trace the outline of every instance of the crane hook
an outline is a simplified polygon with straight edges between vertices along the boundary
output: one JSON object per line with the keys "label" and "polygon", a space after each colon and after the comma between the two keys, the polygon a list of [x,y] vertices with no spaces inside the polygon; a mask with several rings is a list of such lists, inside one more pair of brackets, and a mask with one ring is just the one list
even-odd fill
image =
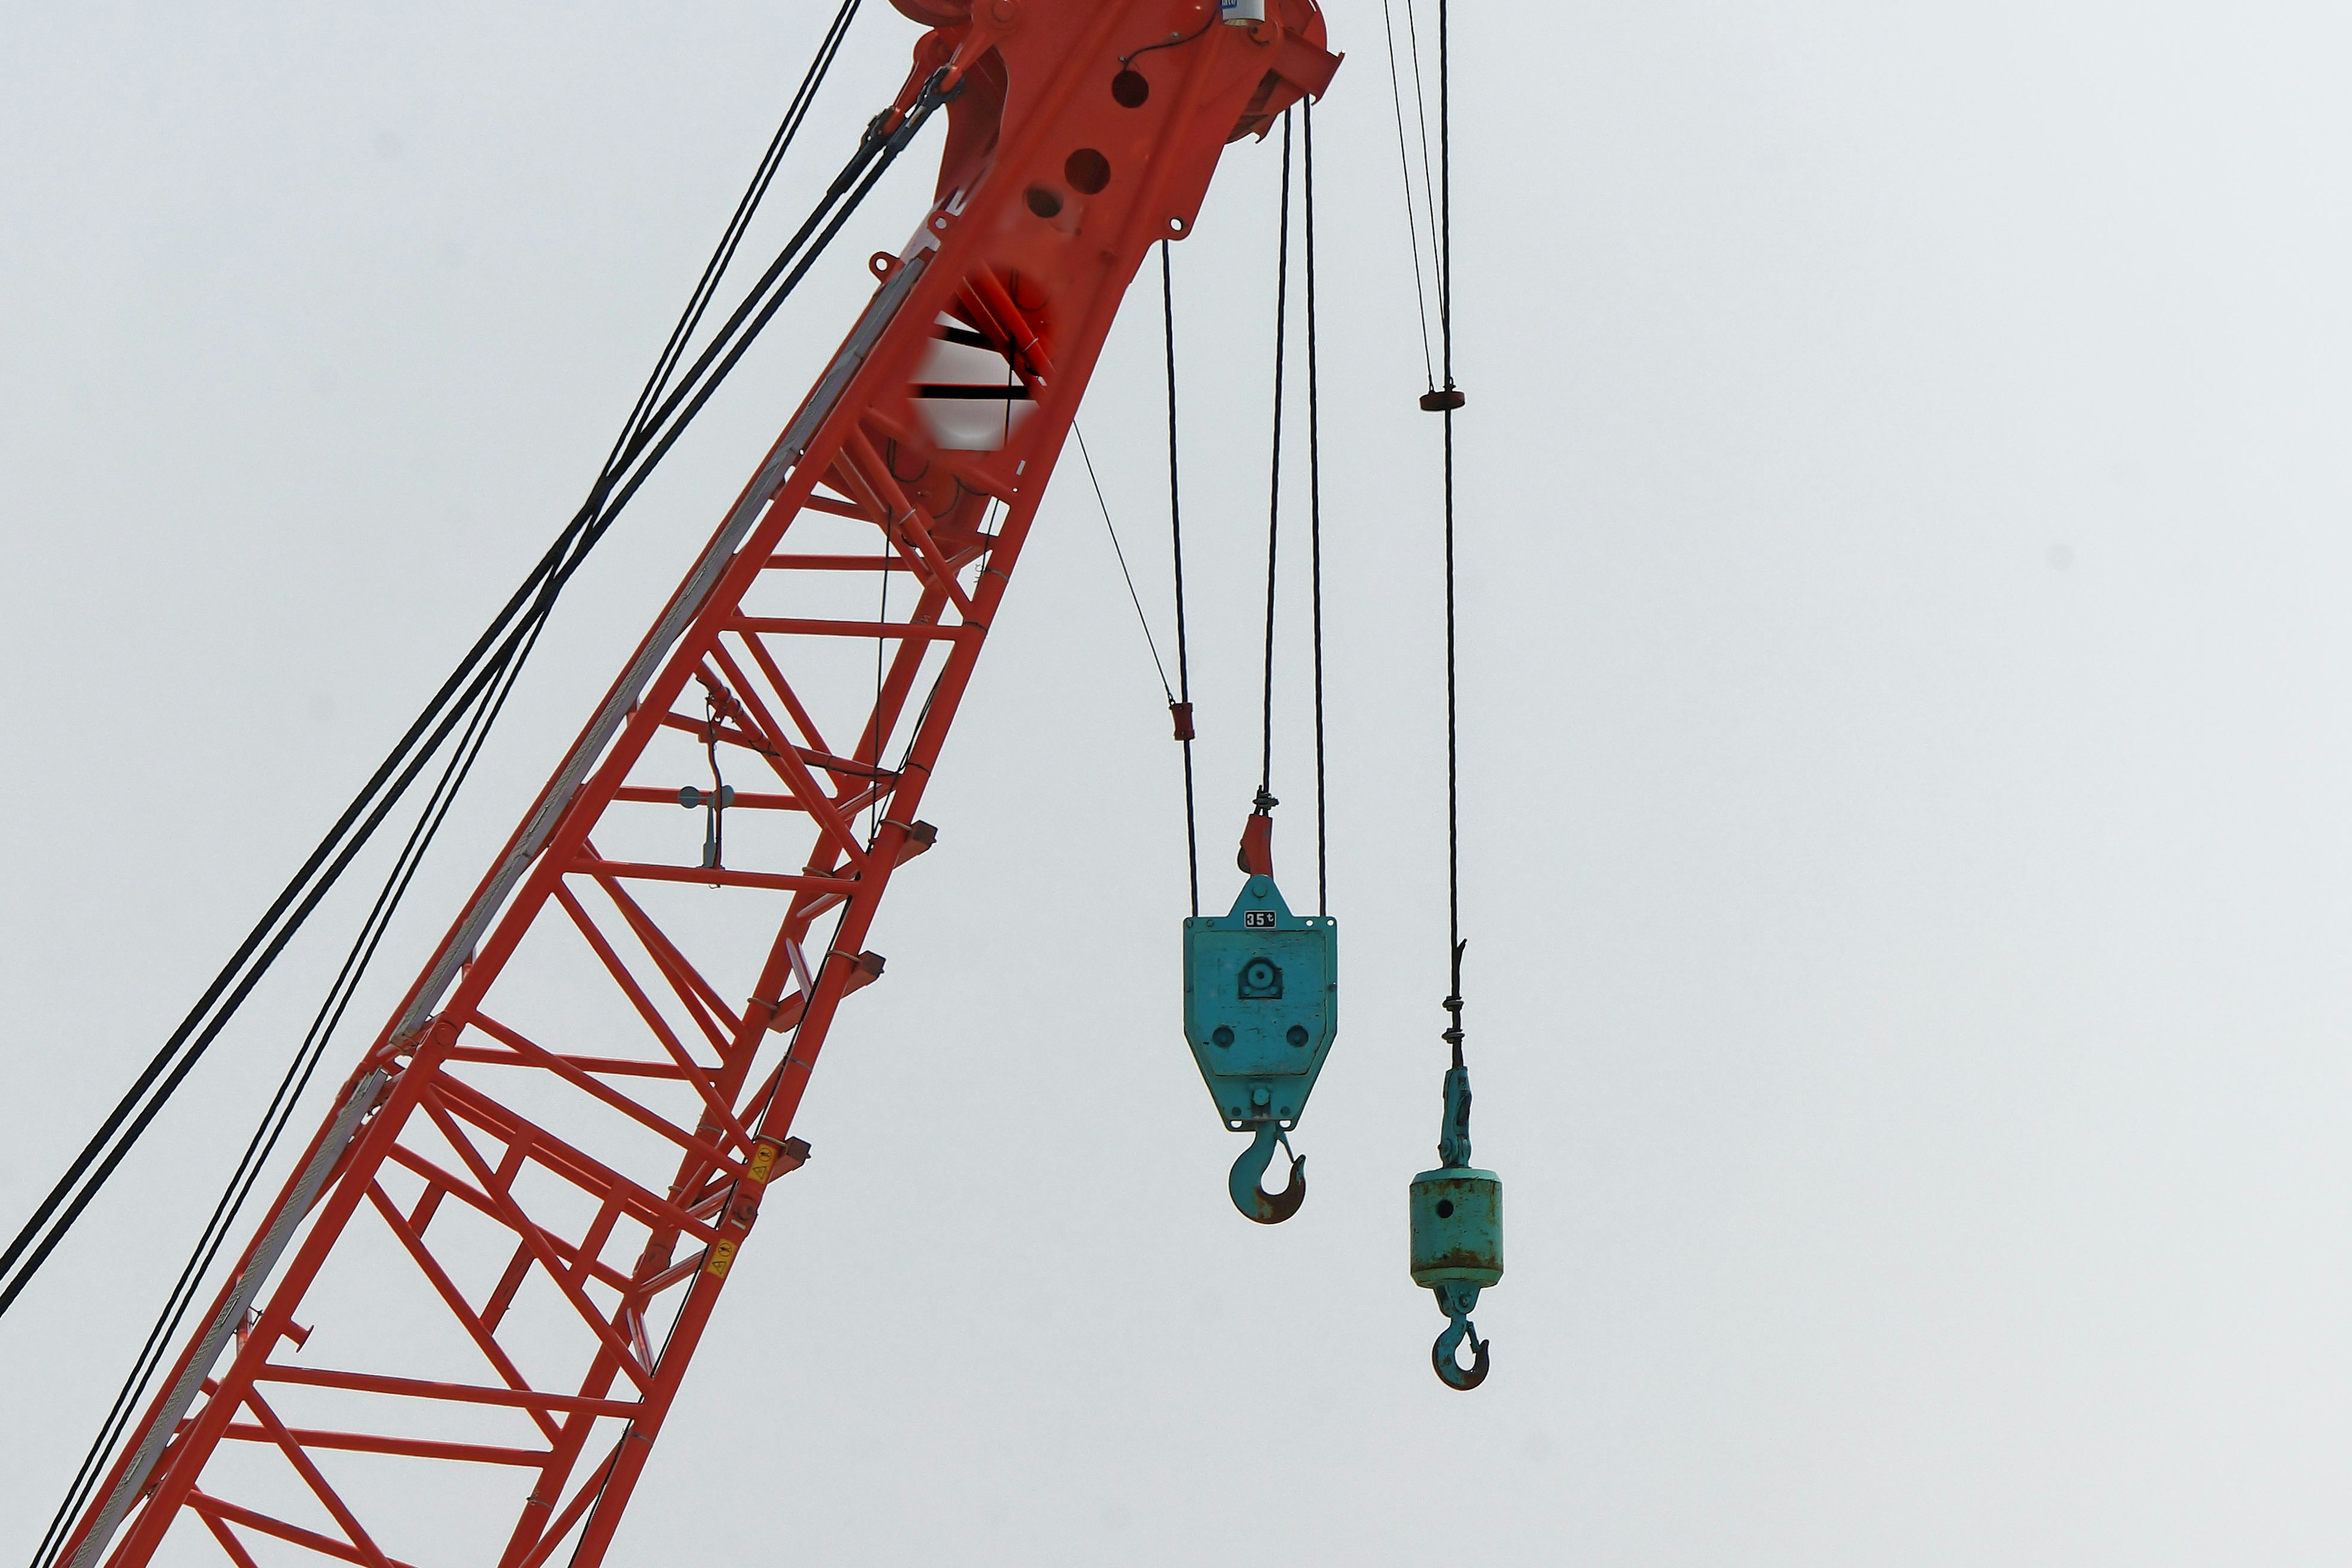
{"label": "crane hook", "polygon": [[[1458,1318],[1435,1340],[1432,1354],[1433,1370],[1448,1386],[1462,1392],[1475,1389],[1482,1384],[1489,1371],[1489,1341],[1476,1337],[1475,1327],[1466,1318]],[[1474,1350],[1474,1364],[1465,1370],[1457,1361],[1458,1346],[1466,1336]]]}
{"label": "crane hook", "polygon": [[[1297,1212],[1306,1196],[1305,1156],[1291,1152],[1286,1133],[1276,1121],[1256,1122],[1254,1142],[1234,1163],[1229,1176],[1229,1193],[1235,1206],[1247,1218],[1264,1225],[1280,1224]],[[1277,1193],[1265,1192],[1258,1184],[1268,1168],[1277,1142],[1292,1157],[1286,1187]]]}
{"label": "crane hook", "polygon": [[[1489,1341],[1480,1338],[1467,1314],[1475,1307],[1480,1287],[1458,1281],[1448,1281],[1432,1288],[1441,1310],[1449,1316],[1450,1325],[1434,1342],[1432,1353],[1433,1368],[1443,1382],[1459,1392],[1479,1387],[1489,1372]],[[1459,1364],[1458,1349],[1466,1337],[1474,1352],[1473,1363],[1467,1370]]]}

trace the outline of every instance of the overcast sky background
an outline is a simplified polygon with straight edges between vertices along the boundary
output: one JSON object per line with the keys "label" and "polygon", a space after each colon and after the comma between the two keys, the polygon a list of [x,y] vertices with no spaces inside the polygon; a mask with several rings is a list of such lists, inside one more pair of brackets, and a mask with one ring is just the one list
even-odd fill
{"label": "overcast sky background", "polygon": [[[1333,47],[1347,53],[1318,128],[1333,910],[1342,929],[1343,1026],[1300,1137],[1313,1195],[1295,1221],[1261,1230],[1222,1191],[1236,1147],[1215,1120],[1179,1036],[1178,921],[1185,910],[1176,749],[1092,496],[1066,468],[1042,517],[924,814],[942,830],[883,913],[888,977],[845,1009],[799,1129],[816,1147],[744,1255],[611,1561],[672,1563],[682,1550],[804,1563],[2339,1563],[2352,1551],[2352,17],[2323,5],[1462,5],[1455,11],[1465,802],[1473,1063],[1481,1163],[1508,1186],[1509,1275],[1479,1312],[1496,1358],[1485,1389],[1447,1392],[1429,1373],[1442,1320],[1404,1276],[1405,1184],[1433,1161],[1444,1024],[1443,759],[1433,421],[1412,406],[1422,382],[1378,6],[1336,0]],[[7,10],[0,96],[0,1223],[11,1231],[578,500],[823,26],[806,5],[94,5]],[[344,1072],[920,215],[929,142],[884,189],[568,595],[323,1079]],[[300,943],[0,1332],[0,1550],[27,1554],[349,931],[348,898]],[[1276,145],[1231,149],[1194,237],[1178,246],[1206,903],[1222,909],[1255,768]],[[1141,289],[1105,355],[1081,420],[1164,644],[1168,628],[1157,300]],[[750,248],[771,247],[896,88],[917,30],[875,0]],[[1286,603],[1278,866],[1293,902],[1312,903],[1302,600]]]}

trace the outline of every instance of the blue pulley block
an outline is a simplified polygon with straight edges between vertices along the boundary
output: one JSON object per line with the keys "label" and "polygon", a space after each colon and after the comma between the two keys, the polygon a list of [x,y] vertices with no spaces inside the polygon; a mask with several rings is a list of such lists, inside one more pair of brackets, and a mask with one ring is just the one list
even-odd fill
{"label": "blue pulley block", "polygon": [[1280,1194],[1265,1194],[1256,1187],[1276,1145],[1300,1117],[1336,1033],[1336,921],[1329,917],[1292,915],[1270,875],[1251,875],[1227,916],[1189,918],[1184,923],[1184,1027],[1195,1061],[1228,1129],[1254,1132],[1253,1146],[1237,1160],[1229,1186],[1237,1207],[1253,1219],[1273,1224],[1294,1212],[1304,1194],[1303,1157],[1293,1155],[1290,1185]]}

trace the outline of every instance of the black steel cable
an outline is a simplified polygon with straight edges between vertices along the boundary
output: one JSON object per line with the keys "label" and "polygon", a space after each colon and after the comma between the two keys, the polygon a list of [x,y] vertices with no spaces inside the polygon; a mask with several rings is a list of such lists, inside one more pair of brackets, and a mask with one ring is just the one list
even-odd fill
{"label": "black steel cable", "polygon": [[[196,1298],[196,1287],[213,1264],[283,1132],[372,961],[396,910],[473,764],[519,674],[522,659],[514,656],[499,665],[503,679],[471,710],[473,717],[412,830],[331,987],[253,1134],[100,1430],[36,1552],[35,1568],[51,1564],[102,1475],[104,1464]],[[533,623],[532,640],[545,622],[543,609]]]}
{"label": "black steel cable", "polygon": [[[403,767],[429,731],[436,747],[448,726],[435,730],[451,699],[475,676],[479,664],[586,520],[575,519],[517,591],[273,903],[9,1245],[0,1255],[0,1314],[5,1312],[62,1232],[43,1232],[185,1047],[189,1053],[163,1091],[165,1098],[217,1033],[218,1022],[198,1033],[199,1026],[258,952],[260,969],[266,970],[292,931],[271,934],[291,908],[297,927],[350,859],[336,854],[357,826],[362,843],[391,802],[377,803],[377,796],[390,784],[394,800],[417,770]],[[61,1219],[68,1226],[87,1199],[87,1192]],[[232,1013],[250,985],[238,986],[226,1004]],[[325,879],[306,900],[303,893],[324,868]],[[93,1180],[101,1184],[113,1166],[110,1160]],[[131,1136],[146,1124],[142,1115]]]}
{"label": "black steel cable", "polygon": [[1178,668],[1178,701],[1182,710],[1178,731],[1182,743],[1186,833],[1191,913],[1197,918],[1200,910],[1192,714],[1180,501],[1177,384],[1171,242],[1160,241],[1163,279],[1163,318],[1165,326],[1169,448],[1169,481]]}
{"label": "black steel cable", "polygon": [[[883,134],[878,115],[849,163],[677,389],[647,417],[640,411],[665,382],[658,369],[585,502],[243,942],[0,1257],[0,1313],[5,1313],[152,1116],[176,1087],[352,858],[337,851],[364,844],[389,806],[418,771],[404,764],[429,730],[434,734],[427,756],[449,732],[443,717],[461,688],[471,697],[481,689],[481,661],[502,638],[509,650],[520,644],[513,620],[533,593],[567,579],[723,379],[935,105],[928,94],[894,133]],[[752,310],[845,193],[849,200],[755,318]],[[616,498],[611,486],[625,468],[644,458]],[[665,425],[668,433],[646,454],[654,428]],[[702,307],[691,303],[683,321],[699,321]],[[227,994],[223,1012],[198,1028]],[[698,384],[701,389],[680,413],[681,402]],[[151,1090],[160,1090],[154,1103],[138,1110]],[[677,353],[667,347],[663,358],[674,367]],[[719,356],[730,339],[740,339],[721,361]],[[835,54],[839,37],[828,35]]]}
{"label": "black steel cable", "polygon": [[1419,344],[1424,359],[1425,384],[1429,390],[1435,390],[1435,374],[1431,363],[1430,327],[1419,249],[1420,219],[1414,201],[1395,50],[1393,19],[1389,0],[1382,0],[1384,33],[1400,158],[1400,168],[1408,226],[1409,244],[1420,324]]}
{"label": "black steel cable", "polygon": [[1325,710],[1319,510],[1319,416],[1317,322],[1316,237],[1312,103],[1302,102],[1304,280],[1305,288],[1313,686],[1314,705],[1318,897],[1319,914],[1328,914]]}
{"label": "black steel cable", "polygon": [[1262,765],[1257,808],[1262,813],[1273,804],[1270,788],[1278,546],[1292,171],[1292,114],[1284,110],[1277,268],[1277,287],[1273,370],[1273,398],[1262,724]]}
{"label": "black steel cable", "polygon": [[1172,708],[1177,700],[1169,685],[1165,669],[1117,533],[1098,478],[1080,429],[1073,419],[1072,432],[1077,442],[1086,469],[1127,588],[1135,609],[1167,701]]}
{"label": "black steel cable", "polygon": [[881,133],[884,116],[877,115],[853,157],[687,373],[686,380],[661,403],[624,453],[624,465],[647,452],[653,428],[667,426],[667,433],[613,503],[612,510],[625,503],[743,354],[926,119],[939,102],[927,94],[895,132]]}
{"label": "black steel cable", "polygon": [[862,0],[844,0],[730,217],[624,428],[623,440],[615,443],[614,454],[641,426],[649,405],[665,390],[677,361],[702,319],[773,180],[843,43]]}
{"label": "black steel cable", "polygon": [[[739,359],[905,142],[902,134],[879,139],[869,132],[851,163],[690,372],[688,381],[619,443],[583,505],[264,916],[0,1257],[0,1313],[5,1313],[122,1157],[269,965],[450,730],[449,700],[463,689],[467,701],[485,685],[481,660],[502,639],[509,654],[520,641],[513,618],[535,592],[559,591]],[[746,329],[751,308],[866,164],[877,163],[809,254]],[[613,481],[633,459],[636,469],[616,498],[611,495]],[[433,740],[414,766],[405,765],[428,731]],[[713,371],[712,361],[731,336],[740,339]],[[669,425],[664,437],[646,453],[656,422]],[[700,390],[680,415],[680,399],[699,384]]]}
{"label": "black steel cable", "polygon": [[1219,18],[1219,13],[1213,12],[1204,17],[1200,27],[1188,36],[1171,32],[1164,40],[1145,46],[1118,58],[1118,63],[1123,67],[1128,66],[1143,54],[1177,47],[1192,41],[1203,36]]}
{"label": "black steel cable", "polygon": [[[478,697],[502,667],[502,662],[478,673],[467,689],[465,705],[446,713],[425,747],[411,758],[390,791],[377,803],[356,836],[342,845],[323,878],[315,883],[229,993],[221,1010],[209,1020],[142,1106],[140,1094],[172,1058],[162,1055],[122,1103],[20,1236],[10,1254],[22,1258],[0,1299],[0,1313],[14,1302],[282,951]],[[87,1171],[89,1178],[75,1189],[72,1180]],[[59,1206],[60,1194],[71,1190],[71,1201]],[[173,1039],[186,1039],[185,1027]],[[109,1142],[118,1129],[123,1135]]]}
{"label": "black steel cable", "polygon": [[[1448,0],[1439,0],[1440,183],[1439,186],[1438,286],[1442,357],[1441,368],[1445,390],[1454,390],[1451,321],[1451,182],[1450,157],[1450,85]],[[1448,409],[1446,425],[1450,444],[1451,413]]]}
{"label": "black steel cable", "polygon": [[[1450,991],[1444,1005],[1451,1022],[1444,1036],[1451,1047],[1453,1068],[1464,1067],[1461,969],[1465,940],[1461,936],[1456,648],[1456,581],[1454,425],[1456,399],[1449,398],[1443,406],[1448,877]],[[1451,321],[1450,101],[1447,0],[1439,0],[1439,68],[1440,176],[1438,213],[1438,286],[1440,338],[1444,392],[1454,392]]]}
{"label": "black steel cable", "polygon": [[[666,400],[660,417],[676,416],[616,498],[604,501],[620,467],[609,457],[592,496],[444,689],[444,696],[478,662],[478,657],[537,584],[538,598],[523,624],[507,633],[495,658],[467,683],[462,701],[434,730],[428,743],[407,764],[355,837],[342,847],[324,880],[311,889],[290,921],[231,994],[226,1007],[205,1029],[195,1047],[163,1083],[163,1089],[136,1117],[126,1138],[107,1155],[57,1225],[41,1241],[0,1301],[5,1311],[313,909],[457,722],[469,711],[472,717],[40,1548],[45,1555],[62,1524],[75,1517],[78,1500],[86,1501],[100,1462],[119,1436],[141,1390],[159,1362],[158,1347],[172,1339],[193,1300],[193,1282],[209,1267],[305,1088],[429,846],[478,754],[541,630],[556,596],[655,467],[938,103],[929,89],[907,120],[887,138],[876,139],[878,117],[844,175],[762,279],[763,289],[805,238],[825,206],[835,201],[866,163],[875,163],[843,210],[825,229],[811,254],[751,321],[741,339],[680,415],[677,402],[690,387]],[[614,444],[623,462],[645,451],[651,427],[641,416],[644,406],[667,387],[667,371],[657,368],[631,418],[637,427]],[[192,1015],[189,1025],[229,978],[306,879],[300,875]],[[89,1167],[99,1144],[98,1140],[84,1153],[6,1257],[12,1262],[42,1220],[55,1214],[57,1197]],[[414,748],[414,739],[435,718],[435,709],[447,706],[437,699],[380,771],[375,784]],[[121,1124],[138,1094],[153,1080],[169,1057],[169,1045],[100,1135],[101,1140]],[[665,365],[675,367],[677,347],[701,315],[701,303],[691,304],[664,353]],[[771,149],[790,145],[790,132],[806,116],[807,80]],[[720,251],[731,255],[756,198],[740,204]],[[821,53],[821,66],[838,51],[840,31],[856,1],[849,0]],[[752,189],[761,192],[773,176],[771,160],[765,159]],[[332,837],[315,852],[304,873],[314,870],[320,859],[337,847]],[[346,824],[366,806],[375,789],[364,791],[344,817]],[[730,318],[730,332],[744,321],[751,300]],[[718,343],[698,361],[698,376],[709,364]],[[715,275],[708,268],[698,296]],[[188,1024],[175,1036],[173,1044],[185,1037]]]}
{"label": "black steel cable", "polygon": [[[608,463],[591,497],[308,860],[0,1257],[0,1313],[5,1313],[144,1130],[448,733],[464,710],[449,712],[448,699],[462,688],[468,703],[498,673],[481,668],[481,655],[501,641],[509,655],[531,633],[530,626],[512,626],[513,616],[533,592],[559,592],[667,453],[938,102],[928,94],[894,133],[878,135],[879,116],[847,166],[677,388],[625,446],[620,464]],[[810,234],[837,203],[839,207],[811,246]],[[615,494],[611,482],[633,462],[629,477]],[[421,754],[415,746],[429,729],[432,738]]]}
{"label": "black steel cable", "polygon": [[[1429,139],[1424,89],[1424,73],[1420,58],[1418,24],[1412,0],[1404,0],[1408,24],[1407,30],[1412,63],[1412,73],[1415,85],[1416,118],[1423,170],[1423,187],[1426,196],[1431,191],[1432,183],[1429,167]],[[1437,270],[1436,282],[1442,303],[1446,284],[1444,264],[1437,253],[1439,237],[1433,232],[1433,263]],[[1434,230],[1437,220],[1433,213],[1432,223]],[[1444,20],[1441,13],[1441,32]]]}
{"label": "black steel cable", "polygon": [[[54,1554],[101,1476],[101,1468],[194,1300],[195,1284],[210,1267],[317,1063],[326,1039],[320,1027],[331,1006],[340,1020],[339,994],[348,1004],[346,983],[356,985],[355,965],[363,972],[362,942],[372,957],[371,929],[379,938],[387,901],[397,903],[396,884],[404,887],[404,864],[410,868],[435,806],[450,794],[450,777],[480,729],[487,706],[468,701],[474,718],[362,928],[362,932],[265,1112],[149,1335],[36,1553],[36,1567],[54,1560]],[[498,668],[510,669],[513,661],[502,658]]]}

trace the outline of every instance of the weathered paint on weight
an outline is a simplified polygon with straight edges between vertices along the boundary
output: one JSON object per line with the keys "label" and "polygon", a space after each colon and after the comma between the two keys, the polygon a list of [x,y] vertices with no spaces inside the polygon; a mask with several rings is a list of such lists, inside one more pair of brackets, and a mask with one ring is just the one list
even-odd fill
{"label": "weathered paint on weight", "polygon": [[1504,1273],[1502,1237],[1502,1184],[1496,1173],[1466,1167],[1452,1167],[1423,1172],[1412,1180],[1410,1195],[1411,1275],[1416,1286],[1429,1287],[1452,1280],[1487,1288],[1497,1283]]}

